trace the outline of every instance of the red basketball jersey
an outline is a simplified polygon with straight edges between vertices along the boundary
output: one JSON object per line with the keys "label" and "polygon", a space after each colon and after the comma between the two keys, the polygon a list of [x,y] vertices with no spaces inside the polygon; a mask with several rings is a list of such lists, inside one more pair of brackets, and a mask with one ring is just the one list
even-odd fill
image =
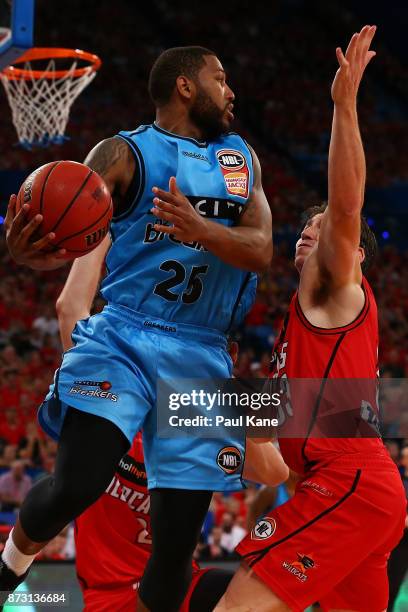
{"label": "red basketball jersey", "polygon": [[[348,325],[337,328],[327,329],[316,327],[307,320],[300,306],[297,291],[292,299],[279,337],[275,345],[271,365],[271,377],[285,377],[292,379],[376,379],[378,370],[378,327],[376,302],[368,282],[364,278],[362,285],[365,296],[364,306],[357,318]],[[371,455],[388,461],[389,457],[380,438],[316,437],[308,436],[300,438],[279,437],[280,449],[287,464],[299,474],[304,474],[318,465],[341,459],[348,462],[361,461],[362,453],[368,461]],[[318,414],[319,407],[316,403],[308,413],[307,418],[313,420]],[[375,384],[368,383],[372,389],[370,401],[376,403]],[[301,401],[293,406],[293,414],[304,409]]]}
{"label": "red basketball jersey", "polygon": [[77,551],[76,561],[78,578],[84,588],[113,588],[132,584],[142,576],[151,551],[149,508],[150,500],[147,489],[147,479],[144,464],[141,433],[135,437],[132,447],[127,454],[122,458],[114,477],[103,495],[76,520],[75,538]]}

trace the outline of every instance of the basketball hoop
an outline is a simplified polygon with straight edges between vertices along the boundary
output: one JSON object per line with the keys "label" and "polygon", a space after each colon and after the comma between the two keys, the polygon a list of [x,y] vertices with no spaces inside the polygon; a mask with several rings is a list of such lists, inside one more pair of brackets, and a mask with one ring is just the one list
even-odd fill
{"label": "basketball hoop", "polygon": [[[54,48],[32,48],[26,52],[11,65],[0,72],[0,78],[4,86],[11,109],[13,122],[21,145],[26,148],[41,147],[53,144],[60,144],[67,139],[64,135],[69,116],[70,109],[74,101],[94,78],[101,64],[100,57],[81,50]],[[60,69],[60,63],[73,60],[68,68]],[[35,64],[44,60],[48,62],[45,67],[36,68]],[[84,62],[88,63],[83,68],[77,65]]]}

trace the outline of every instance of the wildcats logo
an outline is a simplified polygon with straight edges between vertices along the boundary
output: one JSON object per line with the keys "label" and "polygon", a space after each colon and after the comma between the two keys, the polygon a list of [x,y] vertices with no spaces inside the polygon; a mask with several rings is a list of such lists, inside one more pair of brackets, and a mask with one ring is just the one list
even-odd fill
{"label": "wildcats logo", "polygon": [[243,154],[236,150],[222,149],[217,152],[216,156],[221,168],[228,193],[246,198],[248,197],[249,175],[249,169],[245,158]]}
{"label": "wildcats logo", "polygon": [[297,553],[297,561],[288,562],[284,560],[282,564],[283,569],[284,569],[293,575],[302,582],[306,582],[308,578],[307,570],[317,567],[311,555],[306,555],[302,553]]}

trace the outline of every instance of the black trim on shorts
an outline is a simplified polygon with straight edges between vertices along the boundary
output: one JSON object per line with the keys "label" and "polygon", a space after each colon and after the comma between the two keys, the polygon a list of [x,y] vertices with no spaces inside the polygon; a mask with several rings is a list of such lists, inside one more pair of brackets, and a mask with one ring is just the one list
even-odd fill
{"label": "black trim on shorts", "polygon": [[324,373],[319,392],[318,396],[316,400],[312,415],[311,421],[309,425],[308,431],[303,444],[301,453],[304,460],[306,464],[310,467],[313,462],[309,461],[306,456],[305,450],[311,432],[315,423],[320,406],[321,401],[323,394],[324,388],[336,355],[341,343],[344,339],[347,332],[343,332],[339,337],[336,342]]}
{"label": "black trim on shorts", "polygon": [[257,563],[272,549],[285,542],[309,527],[337,508],[349,498],[355,491],[361,476],[362,470],[358,469],[351,487],[349,491],[342,496],[337,502],[322,512],[305,524],[283,538],[261,550],[258,550],[241,555],[242,559],[246,559],[253,556],[255,558],[247,562],[250,569]]}
{"label": "black trim on shorts", "polygon": [[233,326],[235,316],[240,300],[249,281],[252,273],[248,272],[246,275],[239,292],[233,308],[229,324],[225,332],[227,336],[230,332]]}
{"label": "black trim on shorts", "polygon": [[[55,398],[57,401],[61,401],[60,400],[58,389],[58,385],[60,373],[60,368],[58,368],[55,375],[55,381],[54,390]],[[72,340],[72,336],[71,334],[71,338]]]}

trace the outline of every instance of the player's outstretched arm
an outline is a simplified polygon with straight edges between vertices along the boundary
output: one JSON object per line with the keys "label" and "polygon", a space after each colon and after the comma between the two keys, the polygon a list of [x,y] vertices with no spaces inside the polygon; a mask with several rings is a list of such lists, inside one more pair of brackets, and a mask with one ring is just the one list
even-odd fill
{"label": "player's outstretched arm", "polygon": [[75,259],[73,263],[63,289],[56,302],[56,309],[58,317],[61,339],[64,352],[73,346],[71,335],[75,325],[78,320],[89,317],[92,305],[99,283],[101,275],[101,270],[106,254],[111,242],[109,236],[106,236],[102,242],[92,251],[81,258]]}
{"label": "player's outstretched arm", "polygon": [[360,215],[364,200],[364,193],[366,169],[364,151],[359,129],[357,111],[357,95],[360,83],[366,67],[376,53],[369,49],[376,30],[376,26],[365,26],[359,33],[353,34],[345,55],[340,48],[335,49],[339,65],[332,87],[332,97],[334,104],[334,110],[329,155],[328,180],[328,191],[329,197],[328,206],[322,217],[317,253],[319,268],[324,276],[330,278],[332,284],[337,287],[356,282],[361,283],[361,270],[357,254],[360,241]]}
{"label": "player's outstretched arm", "polygon": [[238,226],[230,228],[204,218],[196,212],[182,192],[178,188],[174,176],[170,180],[168,192],[157,187],[153,189],[155,196],[153,200],[154,206],[151,211],[157,218],[171,223],[172,225],[155,224],[155,229],[168,234],[172,234],[181,241],[197,241],[225,262],[239,268],[256,272],[262,272],[270,267],[273,252],[272,239],[272,218],[271,211],[262,187],[260,163],[255,153],[251,148],[254,162],[254,182],[253,189],[246,207],[242,215]]}
{"label": "player's outstretched arm", "polygon": [[270,486],[276,486],[287,480],[289,473],[289,468],[285,463],[281,454],[275,447],[272,442],[264,442],[260,443],[253,439],[247,437],[243,475],[245,479]]}

